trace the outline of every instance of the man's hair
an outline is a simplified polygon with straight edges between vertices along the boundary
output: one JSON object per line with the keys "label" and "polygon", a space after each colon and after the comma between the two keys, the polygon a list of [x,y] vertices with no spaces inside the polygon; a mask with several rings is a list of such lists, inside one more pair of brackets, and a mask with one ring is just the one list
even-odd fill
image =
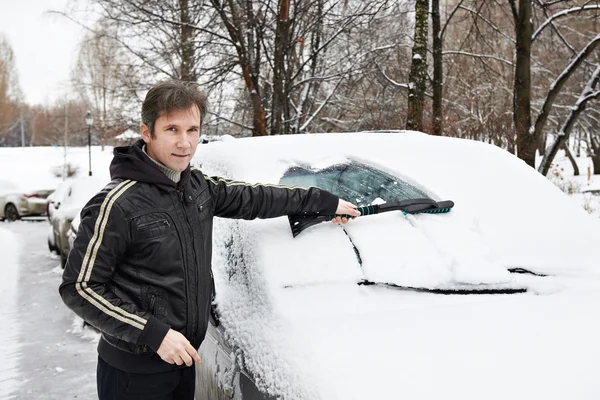
{"label": "man's hair", "polygon": [[187,110],[194,105],[198,107],[200,114],[200,122],[201,124],[207,112],[208,107],[206,95],[200,90],[196,84],[180,81],[171,80],[159,83],[152,87],[148,92],[143,102],[141,115],[143,123],[148,126],[151,134],[154,138],[154,126],[157,119],[163,114],[168,115],[175,111],[182,110]]}

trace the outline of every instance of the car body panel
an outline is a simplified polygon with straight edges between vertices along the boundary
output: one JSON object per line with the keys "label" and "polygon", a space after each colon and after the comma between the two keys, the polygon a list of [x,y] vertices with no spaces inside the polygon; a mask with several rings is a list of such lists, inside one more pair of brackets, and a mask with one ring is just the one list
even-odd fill
{"label": "car body panel", "polygon": [[78,215],[85,204],[108,183],[103,178],[89,177],[83,177],[63,181],[58,187],[56,192],[51,198],[48,209],[49,221],[53,231],[54,245],[58,250],[61,257],[61,262],[64,267],[70,248],[69,237],[69,233],[73,219]]}
{"label": "car body panel", "polygon": [[4,180],[0,180],[0,219],[6,218],[5,212],[7,205],[12,205],[16,208],[19,217],[36,216],[43,215],[46,213],[47,201],[47,197],[54,191],[50,189],[30,189],[22,188],[18,185],[12,182]]}

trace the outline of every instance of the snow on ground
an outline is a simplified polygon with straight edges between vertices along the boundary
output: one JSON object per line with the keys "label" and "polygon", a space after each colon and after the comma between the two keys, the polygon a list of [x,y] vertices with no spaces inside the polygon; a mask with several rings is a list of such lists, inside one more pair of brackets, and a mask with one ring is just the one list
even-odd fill
{"label": "snow on ground", "polygon": [[[14,332],[13,340],[0,344],[0,349],[5,343],[9,348],[9,353],[19,351],[15,360],[1,366],[0,371],[5,367],[10,368],[13,386],[0,381],[0,398],[5,399],[31,400],[38,399],[93,399],[95,395],[95,371],[97,356],[94,341],[72,332],[73,313],[65,307],[58,293],[62,272],[59,259],[49,253],[46,245],[47,221],[43,220],[34,221],[30,220],[11,223],[0,223],[0,230],[8,231],[16,237],[20,251],[13,247],[4,250],[4,241],[0,242],[3,275],[11,276],[11,272],[16,273],[19,281],[10,287],[17,295],[14,305],[2,303],[0,307],[0,336],[7,331]],[[12,257],[5,257],[12,254],[18,255],[17,262],[10,262]],[[10,318],[13,313],[19,318]],[[10,393],[10,387],[16,389]]]}
{"label": "snow on ground", "polygon": [[[1,179],[11,181],[26,189],[55,189],[62,180],[60,176],[55,176],[55,170],[59,175],[65,160],[65,154],[64,147],[38,147],[8,148],[0,147],[0,166],[3,170]],[[108,167],[112,158],[112,147],[107,146],[102,152],[100,146],[92,146],[92,172],[94,176],[110,180]],[[84,176],[88,174],[88,147],[68,147],[66,153],[66,162],[78,169],[77,176]]]}
{"label": "snow on ground", "polygon": [[549,180],[584,208],[587,212],[600,218],[600,175],[593,175],[593,165],[590,157],[575,157],[580,175],[575,177],[573,167],[562,149],[558,154],[549,173]]}
{"label": "snow on ground", "polygon": [[16,368],[20,354],[20,348],[18,340],[19,330],[19,320],[17,310],[17,293],[19,258],[20,247],[18,242],[16,236],[4,228],[0,226],[0,254],[2,254],[2,277],[0,280],[0,319],[2,327],[0,330],[0,354],[2,354],[2,363],[0,363],[0,398],[7,398],[18,386],[18,381],[16,373]]}

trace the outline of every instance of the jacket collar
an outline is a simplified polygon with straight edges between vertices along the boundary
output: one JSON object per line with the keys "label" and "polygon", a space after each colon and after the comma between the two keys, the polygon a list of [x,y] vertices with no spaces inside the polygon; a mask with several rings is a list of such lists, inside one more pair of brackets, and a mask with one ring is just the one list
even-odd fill
{"label": "jacket collar", "polygon": [[144,141],[141,139],[132,145],[117,147],[113,150],[114,157],[111,163],[110,168],[111,179],[129,179],[141,182],[166,185],[177,188],[186,186],[190,179],[191,174],[190,165],[182,172],[180,180],[177,184],[163,173],[156,164],[144,154],[143,149]]}

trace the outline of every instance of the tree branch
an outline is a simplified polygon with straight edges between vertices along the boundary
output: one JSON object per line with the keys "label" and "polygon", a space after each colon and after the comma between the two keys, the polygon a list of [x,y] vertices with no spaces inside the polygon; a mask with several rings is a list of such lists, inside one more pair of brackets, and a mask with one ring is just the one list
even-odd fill
{"label": "tree branch", "polygon": [[576,7],[561,11],[553,15],[549,18],[541,25],[539,26],[537,30],[533,33],[531,41],[535,41],[536,39],[544,29],[556,19],[564,17],[573,13],[578,13],[583,11],[596,10],[600,10],[600,4],[596,4],[598,5],[580,7]]}
{"label": "tree branch", "polygon": [[449,51],[444,51],[443,50],[442,55],[460,55],[472,57],[477,58],[487,58],[502,62],[513,67],[514,67],[514,63],[511,61],[509,61],[499,57],[491,55],[479,54],[472,53],[461,51],[455,51],[447,50]]}
{"label": "tree branch", "polygon": [[597,90],[596,87],[600,80],[600,64],[591,77],[574,107],[565,121],[554,143],[548,147],[538,170],[542,175],[546,176],[550,168],[550,166],[560,147],[565,144],[574,125],[578,117],[585,109],[589,101],[600,97],[600,90]]}
{"label": "tree branch", "polygon": [[440,36],[443,40],[445,33],[445,31],[451,20],[461,6],[464,0],[460,0],[454,7],[450,13],[440,33]]}
{"label": "tree branch", "polygon": [[460,6],[460,8],[474,14],[485,22],[501,35],[509,40],[514,43],[516,43],[516,40],[504,32],[489,20],[481,15],[480,13],[475,10],[465,7]]}
{"label": "tree branch", "polygon": [[384,78],[384,79],[390,83],[395,87],[401,88],[404,89],[409,89],[408,84],[400,83],[387,76],[386,74],[381,67],[376,61],[375,64],[378,70]]}
{"label": "tree branch", "polygon": [[600,43],[600,33],[594,39],[589,42],[586,46],[568,65],[550,87],[550,90],[546,98],[535,123],[533,132],[535,137],[540,137],[555,100],[568,80],[578,68],[595,49]]}
{"label": "tree branch", "polygon": [[510,5],[514,20],[516,26],[518,19],[519,21],[519,15],[515,0],[509,0]]}
{"label": "tree branch", "polygon": [[230,123],[234,125],[245,129],[251,132],[252,132],[254,128],[250,126],[247,126],[241,123],[234,121],[215,113],[209,111],[208,114],[213,116],[214,120],[208,121],[207,120],[206,125],[209,125],[215,120],[223,120]]}

